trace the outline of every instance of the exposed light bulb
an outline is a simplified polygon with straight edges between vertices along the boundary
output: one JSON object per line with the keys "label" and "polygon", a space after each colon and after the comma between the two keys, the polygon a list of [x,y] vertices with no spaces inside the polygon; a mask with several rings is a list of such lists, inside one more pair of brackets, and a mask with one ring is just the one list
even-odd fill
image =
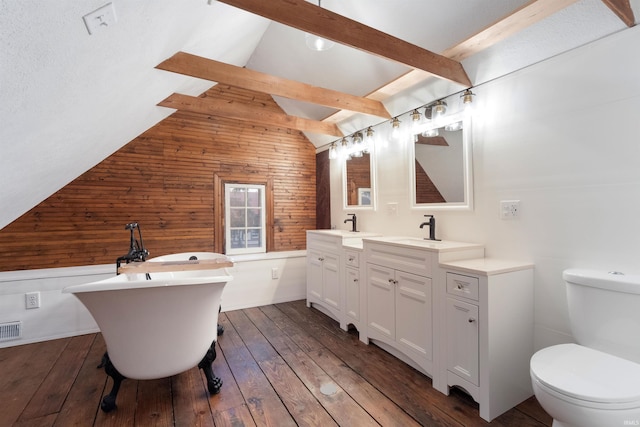
{"label": "exposed light bulb", "polygon": [[411,114],[413,134],[417,132],[417,128],[420,126],[421,122],[422,116],[418,110],[415,108]]}
{"label": "exposed light bulb", "polygon": [[447,110],[447,106],[446,102],[439,100],[434,104],[432,108],[432,112],[433,118],[438,118],[443,117]]}
{"label": "exposed light bulb", "polygon": [[391,136],[394,140],[398,140],[400,137],[400,121],[396,116],[392,121],[391,123],[392,127],[392,131]]}
{"label": "exposed light bulb", "polygon": [[336,44],[332,41],[315,35],[314,34],[306,33],[305,35],[305,39],[307,47],[313,50],[318,51],[324,51],[331,48]]}
{"label": "exposed light bulb", "polygon": [[330,145],[329,150],[329,156],[328,156],[330,160],[334,160],[337,159],[338,156],[336,143],[334,142],[333,141]]}

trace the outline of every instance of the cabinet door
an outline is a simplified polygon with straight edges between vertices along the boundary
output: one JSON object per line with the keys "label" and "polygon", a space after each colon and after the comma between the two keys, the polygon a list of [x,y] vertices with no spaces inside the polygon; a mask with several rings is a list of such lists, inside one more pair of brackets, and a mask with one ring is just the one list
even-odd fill
{"label": "cabinet door", "polygon": [[336,309],[340,309],[340,258],[337,254],[322,253],[323,262],[322,260],[323,266],[323,301],[328,305]]}
{"label": "cabinet door", "polygon": [[476,385],[479,385],[479,377],[478,316],[478,306],[461,301],[448,297],[446,304],[447,356],[447,369],[452,372]]}
{"label": "cabinet door", "polygon": [[360,293],[359,274],[359,270],[354,268],[345,268],[345,282],[346,292],[345,311],[348,316],[355,320],[360,320]]}
{"label": "cabinet door", "polygon": [[320,301],[322,297],[322,290],[323,264],[321,252],[309,249],[307,256],[307,292],[308,296],[312,296]]}
{"label": "cabinet door", "polygon": [[396,287],[396,342],[403,347],[403,351],[412,353],[432,361],[432,288],[431,279],[413,274],[400,271],[395,271]]}
{"label": "cabinet door", "polygon": [[395,340],[395,287],[394,270],[377,265],[367,263],[367,278],[368,283],[367,288],[367,310],[368,326],[370,331],[374,331],[390,339]]}

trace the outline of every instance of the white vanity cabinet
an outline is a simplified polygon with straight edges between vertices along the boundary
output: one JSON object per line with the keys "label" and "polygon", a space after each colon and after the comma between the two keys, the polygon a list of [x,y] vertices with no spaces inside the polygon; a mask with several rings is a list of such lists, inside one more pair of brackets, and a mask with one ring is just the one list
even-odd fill
{"label": "white vanity cabinet", "polygon": [[314,233],[307,233],[307,306],[314,304],[321,306],[336,320],[340,322],[342,317],[341,290],[341,276],[342,240],[341,236],[325,235]]}
{"label": "white vanity cabinet", "polygon": [[415,239],[372,238],[364,240],[364,253],[366,264],[367,322],[366,333],[368,339],[375,340],[378,345],[432,377],[438,372],[435,348],[438,335],[437,327],[440,310],[434,303],[437,293],[435,288],[437,279],[434,275],[437,271],[439,261],[482,256],[484,251],[481,245],[452,242],[431,242]]}
{"label": "white vanity cabinet", "polygon": [[342,329],[346,330],[350,322],[360,331],[363,326],[364,315],[362,310],[364,296],[360,282],[360,266],[362,241],[363,237],[377,236],[380,234],[365,232],[351,232],[343,230],[307,230],[307,307],[314,307],[338,321]]}
{"label": "white vanity cabinet", "polygon": [[446,386],[443,392],[447,394],[450,386],[461,386],[480,404],[480,416],[488,422],[533,395],[528,363],[533,353],[533,265],[485,258],[440,263],[440,269],[446,280],[444,340],[441,347],[441,359],[447,362],[441,365],[442,374],[446,379]]}
{"label": "white vanity cabinet", "polygon": [[363,295],[360,280],[360,268],[361,250],[354,247],[344,247],[344,261],[345,271],[344,276],[345,308],[344,312],[347,324],[351,323],[360,331],[362,328],[363,317],[361,308],[363,304],[361,300]]}

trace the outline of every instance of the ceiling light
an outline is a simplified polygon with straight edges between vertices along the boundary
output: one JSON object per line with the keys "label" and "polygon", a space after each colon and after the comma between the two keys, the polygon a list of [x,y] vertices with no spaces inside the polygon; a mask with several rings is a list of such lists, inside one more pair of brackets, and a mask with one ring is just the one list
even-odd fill
{"label": "ceiling light", "polygon": [[[305,39],[307,47],[312,50],[319,51],[324,51],[331,48],[336,44],[332,41],[313,34],[305,33]],[[318,7],[321,7],[321,0],[318,0]]]}
{"label": "ceiling light", "polygon": [[335,45],[333,41],[314,35],[315,34],[306,33],[305,35],[306,45],[311,49],[317,51],[324,51],[329,49]]}

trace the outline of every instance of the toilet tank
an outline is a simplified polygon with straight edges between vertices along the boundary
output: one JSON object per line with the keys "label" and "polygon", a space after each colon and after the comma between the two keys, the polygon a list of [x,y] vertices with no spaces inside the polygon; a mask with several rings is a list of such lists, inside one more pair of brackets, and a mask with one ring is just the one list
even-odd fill
{"label": "toilet tank", "polygon": [[570,269],[563,272],[563,278],[566,283],[568,306],[572,332],[578,344],[603,351],[635,362],[640,364],[640,275],[626,275],[621,273],[581,269]]}

